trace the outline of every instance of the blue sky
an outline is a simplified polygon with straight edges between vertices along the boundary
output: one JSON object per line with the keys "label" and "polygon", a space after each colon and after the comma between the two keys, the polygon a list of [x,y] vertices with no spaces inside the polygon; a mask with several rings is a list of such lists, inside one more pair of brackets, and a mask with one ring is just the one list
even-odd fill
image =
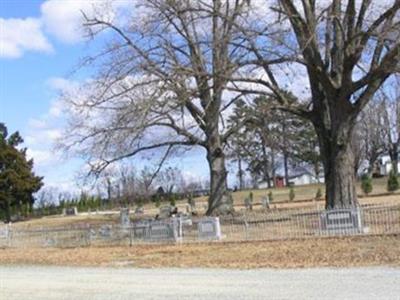
{"label": "blue sky", "polygon": [[[82,39],[82,34],[79,30],[80,10],[88,7],[90,0],[0,0],[0,121],[5,123],[11,132],[18,130],[22,133],[29,155],[35,159],[35,169],[38,174],[45,177],[45,183],[63,189],[76,189],[75,175],[82,168],[82,162],[77,158],[63,159],[59,153],[54,151],[54,142],[62,133],[64,117],[57,101],[57,95],[59,90],[74,80],[85,78],[88,74],[81,71],[71,77],[70,75],[75,69],[79,59],[89,52],[96,49],[96,43],[89,47]],[[203,153],[196,151],[188,154],[184,159],[174,160],[171,164],[176,165],[189,174],[207,178],[208,168]]]}

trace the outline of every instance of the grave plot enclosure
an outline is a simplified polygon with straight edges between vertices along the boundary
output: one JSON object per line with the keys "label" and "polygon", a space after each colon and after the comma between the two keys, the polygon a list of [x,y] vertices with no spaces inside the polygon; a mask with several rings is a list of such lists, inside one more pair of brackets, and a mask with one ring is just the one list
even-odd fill
{"label": "grave plot enclosure", "polygon": [[340,210],[330,211],[310,209],[269,209],[253,211],[246,210],[236,214],[217,218],[209,217],[196,217],[182,216],[157,220],[143,220],[124,225],[106,224],[34,229],[9,226],[0,228],[0,247],[71,247],[95,245],[132,245],[146,243],[183,243],[217,241],[226,242],[310,238],[325,236],[357,235],[380,234],[400,234],[400,205],[392,206],[367,206],[353,210]]}

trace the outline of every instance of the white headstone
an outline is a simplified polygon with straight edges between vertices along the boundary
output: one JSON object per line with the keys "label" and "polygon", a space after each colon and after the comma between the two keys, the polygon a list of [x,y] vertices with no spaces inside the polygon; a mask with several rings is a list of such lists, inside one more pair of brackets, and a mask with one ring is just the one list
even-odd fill
{"label": "white headstone", "polygon": [[171,214],[172,210],[172,207],[170,206],[162,206],[164,207],[160,207],[159,216],[161,218],[169,218]]}
{"label": "white headstone", "polygon": [[321,228],[325,233],[332,234],[351,234],[362,233],[363,231],[362,212],[360,208],[356,207],[356,208],[333,209],[325,211],[321,214]]}
{"label": "white headstone", "polygon": [[269,208],[270,203],[269,196],[264,196],[266,197],[262,197],[261,203],[263,208],[265,209]]}
{"label": "white headstone", "polygon": [[72,216],[78,215],[78,211],[76,206],[72,207],[66,208],[63,209],[63,215]]}
{"label": "white headstone", "polygon": [[216,239],[217,240],[221,239],[221,231],[220,222],[218,217],[206,217],[201,219],[198,223],[198,235],[199,239],[204,240],[212,240]]}
{"label": "white headstone", "polygon": [[127,227],[125,226],[130,226],[129,209],[130,208],[122,208],[120,211],[120,222],[121,226]]}

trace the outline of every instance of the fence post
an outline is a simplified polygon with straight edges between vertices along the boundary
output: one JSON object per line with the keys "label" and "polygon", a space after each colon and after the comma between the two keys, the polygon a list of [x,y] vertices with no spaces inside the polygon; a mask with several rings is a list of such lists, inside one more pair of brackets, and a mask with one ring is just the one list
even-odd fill
{"label": "fence post", "polygon": [[7,238],[7,243],[8,247],[11,247],[12,245],[12,234],[11,223],[7,224],[6,230]]}
{"label": "fence post", "polygon": [[246,242],[249,238],[249,232],[248,234],[249,225],[247,221],[246,215],[244,212],[244,220],[245,232],[245,236]]}
{"label": "fence post", "polygon": [[129,246],[132,247],[133,243],[133,234],[132,236],[133,230],[133,224],[130,224],[129,229]]}

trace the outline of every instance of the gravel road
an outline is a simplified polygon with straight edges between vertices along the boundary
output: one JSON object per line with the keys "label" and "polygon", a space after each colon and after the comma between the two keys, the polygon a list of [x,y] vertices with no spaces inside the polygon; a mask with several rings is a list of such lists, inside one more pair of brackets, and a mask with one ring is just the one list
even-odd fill
{"label": "gravel road", "polygon": [[350,299],[400,299],[400,268],[371,268],[333,269],[335,268],[274,270],[270,269],[252,270],[190,269],[151,269],[105,268],[51,267],[21,266],[0,266],[0,299],[12,300],[16,299],[45,300],[51,299],[64,300],[70,299],[101,300],[138,299],[142,300],[153,299],[188,299],[192,300],[203,299],[221,300],[250,299]]}

